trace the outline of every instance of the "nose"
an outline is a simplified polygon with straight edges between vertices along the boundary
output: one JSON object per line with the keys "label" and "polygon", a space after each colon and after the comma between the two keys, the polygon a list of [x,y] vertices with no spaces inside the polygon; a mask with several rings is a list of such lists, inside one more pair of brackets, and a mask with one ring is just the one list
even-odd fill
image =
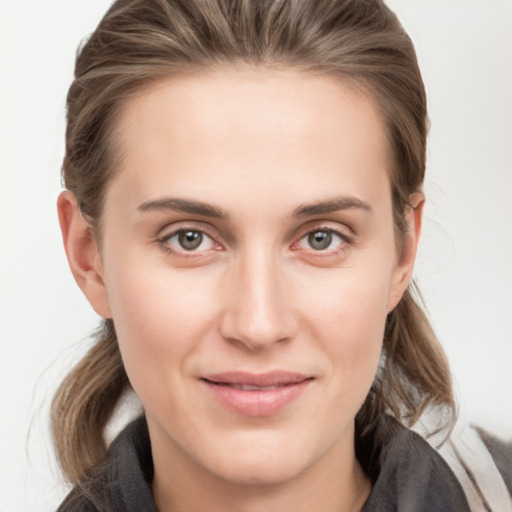
{"label": "nose", "polygon": [[226,340],[243,346],[253,351],[258,351],[289,340],[296,334],[297,324],[292,305],[292,297],[283,272],[276,258],[260,250],[259,253],[242,259],[235,265],[232,273],[227,281],[225,290],[226,306],[222,317],[220,326],[221,334]]}

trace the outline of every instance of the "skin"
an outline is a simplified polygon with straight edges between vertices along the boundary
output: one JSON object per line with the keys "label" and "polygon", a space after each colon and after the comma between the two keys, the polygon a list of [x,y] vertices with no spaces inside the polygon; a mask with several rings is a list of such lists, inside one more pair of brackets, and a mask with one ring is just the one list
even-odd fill
{"label": "skin", "polygon": [[[380,355],[386,315],[395,307],[409,283],[419,236],[423,198],[418,193],[410,199],[416,207],[407,211],[410,234],[400,251],[395,246],[386,133],[373,101],[336,78],[249,67],[173,77],[152,85],[125,104],[119,126],[122,160],[115,178],[106,190],[101,252],[79,212],[74,196],[66,190],[59,198],[58,209],[67,253],[74,276],[97,313],[114,320],[124,364],[133,387],[145,407],[155,464],[154,495],[160,511],[203,511],[359,510],[370,492],[370,483],[354,456],[354,419],[373,381]],[[280,369],[314,377],[301,396],[274,414],[251,418],[224,407],[206,391],[201,376],[235,370],[258,374]],[[162,207],[169,197],[211,205],[223,218]],[[186,252],[175,235],[177,229],[205,231],[200,248]],[[303,206],[341,199],[343,208],[321,213]],[[314,249],[309,233],[331,233],[328,248]]]}

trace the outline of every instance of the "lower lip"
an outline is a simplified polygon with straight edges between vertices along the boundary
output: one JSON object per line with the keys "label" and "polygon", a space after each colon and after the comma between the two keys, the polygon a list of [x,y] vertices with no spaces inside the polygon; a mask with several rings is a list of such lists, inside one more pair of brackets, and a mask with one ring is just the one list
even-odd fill
{"label": "lower lip", "polygon": [[311,383],[313,379],[309,379],[299,382],[293,383],[270,390],[248,391],[238,389],[225,385],[214,384],[206,380],[202,381],[213,395],[220,403],[233,411],[243,415],[253,417],[266,416],[277,413],[285,408],[301,395]]}

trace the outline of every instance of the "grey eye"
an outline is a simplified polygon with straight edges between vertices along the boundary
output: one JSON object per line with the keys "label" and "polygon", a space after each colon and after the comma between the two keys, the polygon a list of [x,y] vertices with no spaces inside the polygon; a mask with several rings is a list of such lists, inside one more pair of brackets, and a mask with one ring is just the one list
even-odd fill
{"label": "grey eye", "polygon": [[311,247],[316,250],[322,250],[326,249],[331,245],[333,237],[331,232],[322,230],[313,232],[308,235],[308,242]]}
{"label": "grey eye", "polygon": [[189,251],[197,249],[201,244],[203,240],[203,233],[196,231],[180,231],[178,234],[178,242],[182,248]]}
{"label": "grey eye", "polygon": [[186,228],[178,229],[172,234],[162,237],[161,242],[176,255],[181,255],[185,257],[187,253],[202,253],[216,248],[216,245],[213,239],[205,233],[198,229]]}

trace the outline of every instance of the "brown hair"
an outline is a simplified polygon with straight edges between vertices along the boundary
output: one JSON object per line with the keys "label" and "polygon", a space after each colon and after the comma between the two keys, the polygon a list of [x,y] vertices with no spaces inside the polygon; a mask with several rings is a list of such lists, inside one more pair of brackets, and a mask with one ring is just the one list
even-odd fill
{"label": "brown hair", "polygon": [[[404,213],[411,193],[421,190],[424,178],[427,127],[426,97],[413,45],[394,14],[379,0],[116,0],[77,56],[74,80],[67,96],[66,152],[63,164],[64,185],[77,197],[83,215],[90,223],[95,236],[100,241],[102,203],[104,192],[116,169],[116,119],[124,102],[149,83],[175,73],[244,63],[318,72],[340,77],[373,96],[377,100],[388,134],[391,157],[390,175],[395,225],[398,241],[407,235]],[[388,317],[381,363],[371,390],[356,419],[360,429],[369,428],[380,414],[387,412],[408,424],[413,424],[429,405],[446,406],[451,420],[455,413],[449,369],[443,352],[410,286],[397,306]],[[104,429],[117,402],[129,384],[122,362],[112,321],[106,319],[91,350],[66,377],[57,392],[52,405],[52,429],[57,456],[64,473],[71,482],[79,482],[105,455]]]}

